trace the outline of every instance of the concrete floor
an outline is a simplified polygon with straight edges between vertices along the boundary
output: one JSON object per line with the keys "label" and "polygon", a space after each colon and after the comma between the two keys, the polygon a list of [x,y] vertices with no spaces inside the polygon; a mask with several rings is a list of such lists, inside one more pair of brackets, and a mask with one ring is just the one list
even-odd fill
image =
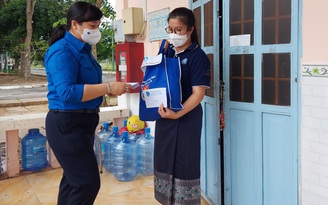
{"label": "concrete floor", "polygon": [[[28,174],[24,174],[16,177],[0,180],[0,205],[55,205],[57,202],[58,187],[62,174],[62,168],[58,168],[45,171]],[[159,204],[154,198],[153,176],[143,177],[139,176],[134,180],[130,182],[121,182],[115,179],[113,175],[105,171],[101,176],[101,187],[94,205],[157,205]],[[8,116],[16,116],[29,114],[46,113],[48,109],[47,103],[35,104],[30,102],[21,106],[7,107],[9,102],[2,102],[4,106],[0,106],[0,117],[5,118]],[[202,199],[201,204],[204,205],[209,205],[206,201]],[[34,100],[40,102],[39,98]]]}
{"label": "concrete floor", "polygon": [[[0,205],[55,205],[57,200],[58,187],[62,174],[62,168],[50,170],[2,180],[0,180]],[[153,176],[146,176],[148,177],[138,176],[135,180],[128,182],[121,182],[115,179],[113,175],[105,171],[105,172],[101,174],[101,188],[94,204],[97,205],[155,205],[160,204],[154,199],[153,184]],[[207,201],[202,200],[201,205],[208,205]]]}

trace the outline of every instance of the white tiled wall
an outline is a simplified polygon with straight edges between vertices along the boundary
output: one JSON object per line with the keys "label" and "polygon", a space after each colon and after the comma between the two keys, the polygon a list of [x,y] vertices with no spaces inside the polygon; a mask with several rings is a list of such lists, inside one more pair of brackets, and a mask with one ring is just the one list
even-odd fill
{"label": "white tiled wall", "polygon": [[328,205],[328,78],[324,77],[315,77],[303,76],[302,81],[302,91],[301,102],[302,106],[301,127],[301,192],[301,205]]}

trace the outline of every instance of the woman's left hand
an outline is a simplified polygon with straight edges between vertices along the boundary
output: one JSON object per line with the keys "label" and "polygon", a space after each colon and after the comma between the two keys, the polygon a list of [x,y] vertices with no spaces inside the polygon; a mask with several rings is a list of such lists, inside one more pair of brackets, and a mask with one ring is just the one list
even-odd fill
{"label": "woman's left hand", "polygon": [[163,104],[161,104],[158,109],[158,112],[162,118],[175,119],[179,118],[178,114],[170,109],[163,106]]}

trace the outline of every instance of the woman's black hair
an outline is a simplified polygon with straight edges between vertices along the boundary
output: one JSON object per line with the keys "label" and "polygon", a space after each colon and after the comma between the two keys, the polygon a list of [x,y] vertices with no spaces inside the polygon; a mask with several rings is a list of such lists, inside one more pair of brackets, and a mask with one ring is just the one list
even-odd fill
{"label": "woman's black hair", "polygon": [[193,13],[190,9],[183,7],[179,7],[170,12],[170,13],[167,20],[168,21],[171,19],[179,19],[182,23],[188,27],[188,31],[191,27],[194,27],[194,29],[191,35],[191,41],[196,43],[199,44],[198,41],[198,37],[196,28],[196,24],[195,17]]}
{"label": "woman's black hair", "polygon": [[71,29],[71,21],[74,20],[78,22],[80,24],[84,22],[93,21],[95,21],[101,19],[103,15],[102,11],[97,7],[89,3],[85,2],[74,2],[70,7],[67,13],[67,25],[62,25],[55,27],[50,36],[49,43],[50,46],[60,39],[64,37],[66,31]]}

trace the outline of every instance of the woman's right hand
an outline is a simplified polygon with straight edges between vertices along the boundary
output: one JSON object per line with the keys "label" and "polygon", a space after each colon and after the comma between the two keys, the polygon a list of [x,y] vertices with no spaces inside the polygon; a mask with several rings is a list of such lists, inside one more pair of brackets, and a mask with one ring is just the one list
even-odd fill
{"label": "woman's right hand", "polygon": [[109,83],[110,87],[110,91],[109,95],[113,95],[115,96],[124,94],[130,89],[132,89],[132,86],[129,84],[128,84],[121,82],[111,82]]}
{"label": "woman's right hand", "polygon": [[166,40],[165,44],[164,45],[164,52],[165,50],[165,53],[168,48],[170,43],[169,40]]}

